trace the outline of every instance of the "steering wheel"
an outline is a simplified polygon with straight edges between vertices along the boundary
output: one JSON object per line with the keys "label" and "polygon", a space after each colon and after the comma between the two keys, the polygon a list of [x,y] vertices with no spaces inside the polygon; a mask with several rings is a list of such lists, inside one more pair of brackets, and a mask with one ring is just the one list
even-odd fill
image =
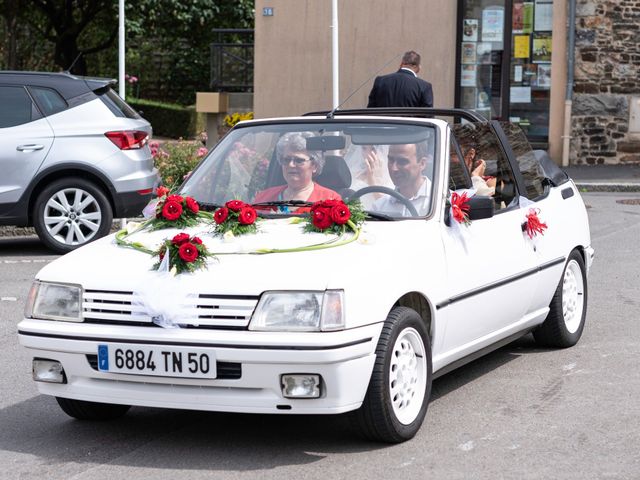
{"label": "steering wheel", "polygon": [[395,190],[387,187],[374,185],[372,186],[365,187],[358,190],[349,196],[349,200],[357,199],[366,194],[373,193],[381,193],[392,196],[402,203],[407,209],[412,216],[416,217],[420,216],[417,211],[414,205],[405,197],[401,194]]}

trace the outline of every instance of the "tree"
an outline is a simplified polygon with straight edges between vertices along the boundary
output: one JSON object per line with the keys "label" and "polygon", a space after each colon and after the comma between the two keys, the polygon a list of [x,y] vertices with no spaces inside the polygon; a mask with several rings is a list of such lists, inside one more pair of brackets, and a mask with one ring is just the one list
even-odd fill
{"label": "tree", "polygon": [[[32,0],[32,4],[40,15],[32,20],[32,24],[43,37],[54,44],[54,62],[65,71],[70,68],[74,61],[78,58],[72,72],[84,76],[87,72],[86,55],[104,50],[112,46],[116,40],[118,31],[117,12],[117,3],[112,0]],[[82,56],[78,57],[81,52]]]}

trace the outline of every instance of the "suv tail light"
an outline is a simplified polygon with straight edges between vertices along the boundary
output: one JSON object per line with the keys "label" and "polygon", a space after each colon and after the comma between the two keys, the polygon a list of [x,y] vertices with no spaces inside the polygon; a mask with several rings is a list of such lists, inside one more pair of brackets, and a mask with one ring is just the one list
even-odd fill
{"label": "suv tail light", "polygon": [[148,133],[144,131],[128,130],[124,131],[114,131],[106,132],[105,136],[121,150],[139,149],[144,147],[148,141]]}

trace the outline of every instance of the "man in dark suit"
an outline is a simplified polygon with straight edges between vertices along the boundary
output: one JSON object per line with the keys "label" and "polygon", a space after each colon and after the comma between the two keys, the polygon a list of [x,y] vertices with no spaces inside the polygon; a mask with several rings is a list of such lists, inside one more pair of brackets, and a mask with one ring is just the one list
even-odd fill
{"label": "man in dark suit", "polygon": [[368,108],[377,107],[432,107],[434,102],[431,83],[417,77],[420,70],[420,55],[413,51],[408,51],[403,55],[399,70],[394,73],[377,77],[369,95]]}

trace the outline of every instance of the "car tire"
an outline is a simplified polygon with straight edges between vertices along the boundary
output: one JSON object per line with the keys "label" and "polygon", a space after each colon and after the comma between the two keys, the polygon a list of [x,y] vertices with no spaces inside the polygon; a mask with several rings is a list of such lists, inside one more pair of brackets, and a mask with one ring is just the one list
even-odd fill
{"label": "car tire", "polygon": [[101,189],[92,182],[81,178],[72,177],[54,181],[43,189],[39,194],[34,205],[33,221],[36,232],[43,243],[50,249],[63,254],[73,250],[91,241],[102,237],[109,233],[113,218],[113,213],[110,203]]}
{"label": "car tire", "polygon": [[130,405],[109,404],[55,397],[61,409],[68,415],[79,420],[94,420],[101,421],[119,418],[125,415],[130,408]]}
{"label": "car tire", "polygon": [[584,261],[580,253],[574,249],[568,259],[558,286],[551,301],[549,314],[542,325],[533,331],[534,338],[539,345],[545,347],[566,348],[575,345],[581,337],[585,323],[587,308],[587,281]]}
{"label": "car tire", "polygon": [[422,424],[426,414],[432,381],[432,363],[429,336],[424,322],[417,312],[407,307],[395,307],[389,314],[384,324],[376,350],[376,359],[368,388],[362,406],[351,414],[352,424],[361,435],[370,440],[392,443],[399,443],[413,438]]}

